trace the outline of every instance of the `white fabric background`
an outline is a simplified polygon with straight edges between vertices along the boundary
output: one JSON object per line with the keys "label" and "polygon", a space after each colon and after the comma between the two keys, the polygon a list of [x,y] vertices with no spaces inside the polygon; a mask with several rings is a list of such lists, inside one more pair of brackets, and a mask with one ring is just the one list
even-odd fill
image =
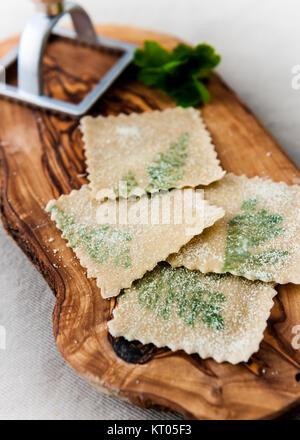
{"label": "white fabric background", "polygon": [[[214,45],[224,58],[219,70],[226,80],[261,119],[298,165],[300,165],[299,131],[300,101],[300,91],[292,88],[292,67],[300,63],[300,29],[299,22],[300,4],[298,0],[109,0],[83,0],[79,2],[86,6],[95,22],[129,24],[169,32],[193,43],[206,41]],[[0,325],[5,326],[7,335],[7,349],[0,351],[0,419],[111,419],[174,418],[174,415],[142,410],[102,395],[84,382],[64,361],[56,348],[52,334],[51,315],[55,300],[44,280],[5,234],[0,226]],[[33,10],[28,0],[0,1],[0,41],[20,31]]]}

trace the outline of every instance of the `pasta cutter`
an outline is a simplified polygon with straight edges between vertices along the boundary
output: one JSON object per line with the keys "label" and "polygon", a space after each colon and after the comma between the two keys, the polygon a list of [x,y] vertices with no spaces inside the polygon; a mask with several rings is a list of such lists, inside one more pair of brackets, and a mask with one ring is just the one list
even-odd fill
{"label": "pasta cutter", "polygon": [[[88,111],[132,60],[136,46],[132,44],[97,36],[90,18],[84,9],[77,4],[69,1],[47,0],[33,0],[37,6],[38,10],[28,22],[21,36],[19,46],[14,49],[0,60],[0,65],[4,70],[17,61],[18,69],[18,87],[5,83],[5,75],[0,75],[0,96],[51,111],[69,116],[77,119]],[[120,54],[118,60],[99,82],[78,105],[51,98],[43,94],[42,61],[47,42],[51,34],[69,39],[88,46]],[[57,28],[56,25],[62,17],[67,14],[70,16],[74,29]]]}

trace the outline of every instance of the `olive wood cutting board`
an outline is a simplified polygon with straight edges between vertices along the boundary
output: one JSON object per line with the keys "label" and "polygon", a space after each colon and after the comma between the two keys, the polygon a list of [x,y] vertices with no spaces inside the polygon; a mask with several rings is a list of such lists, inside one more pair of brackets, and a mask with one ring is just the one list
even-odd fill
{"label": "olive wood cutting board", "polygon": [[[0,147],[1,213],[5,229],[45,278],[56,297],[53,319],[54,336],[59,350],[68,363],[90,383],[103,392],[126,400],[143,407],[159,407],[178,411],[188,418],[205,419],[256,419],[276,417],[300,403],[300,351],[293,348],[293,327],[300,324],[300,287],[292,284],[280,286],[259,351],[246,363],[235,365],[200,359],[198,355],[188,355],[181,351],[176,352],[134,342],[129,343],[122,338],[114,339],[108,335],[107,326],[115,302],[102,299],[94,280],[87,279],[85,270],[81,266],[44,209],[49,200],[79,188],[87,181],[83,144],[77,121],[0,99]],[[214,75],[210,82],[211,103],[204,106],[203,115],[224,168],[239,175],[268,177],[291,184],[300,182],[300,172],[259,121],[219,76]],[[72,46],[64,40],[51,39],[44,60],[45,94],[77,103],[116,60],[116,55],[96,52],[92,48]],[[90,112],[94,115],[101,115],[149,111],[173,106],[172,101],[161,92],[149,89],[135,81],[129,67]],[[155,39],[170,49],[179,42],[173,37],[139,29],[107,25],[97,27],[98,34],[140,44],[146,39]],[[17,37],[0,44],[0,57],[9,51],[17,42]],[[16,82],[16,70],[12,68],[7,74],[10,82]]]}

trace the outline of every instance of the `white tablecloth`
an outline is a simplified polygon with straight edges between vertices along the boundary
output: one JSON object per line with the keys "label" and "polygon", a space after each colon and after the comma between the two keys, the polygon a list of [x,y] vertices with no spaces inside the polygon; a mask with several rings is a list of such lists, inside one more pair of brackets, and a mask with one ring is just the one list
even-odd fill
{"label": "white tablecloth", "polygon": [[[222,64],[219,70],[228,82],[261,119],[295,161],[300,165],[299,130],[300,102],[300,90],[292,89],[292,67],[300,63],[300,29],[299,22],[300,4],[298,0],[156,0],[119,0],[100,1],[94,0],[80,1],[87,6],[95,21],[121,23],[147,27],[175,34],[194,43],[206,41],[214,45],[223,56]],[[0,228],[0,325],[6,328],[6,350],[0,349],[0,419],[111,419],[174,418],[174,415],[145,411],[101,394],[85,383],[64,361],[56,348],[52,334],[51,314],[54,304],[54,299],[48,287],[40,275]],[[0,40],[20,31],[30,10],[25,0],[12,0],[0,3]]]}

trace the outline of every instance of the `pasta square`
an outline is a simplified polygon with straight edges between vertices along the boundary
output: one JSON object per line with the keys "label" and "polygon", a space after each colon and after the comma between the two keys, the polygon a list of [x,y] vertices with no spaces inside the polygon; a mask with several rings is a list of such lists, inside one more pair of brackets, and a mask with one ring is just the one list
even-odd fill
{"label": "pasta square", "polygon": [[300,186],[296,185],[290,186],[282,182],[278,183],[257,177],[249,179],[245,176],[237,176],[233,174],[228,174],[219,182],[213,184],[205,190],[205,197],[209,202],[222,207],[226,212],[225,216],[211,228],[193,239],[181,249],[179,253],[168,258],[168,262],[173,266],[184,266],[192,270],[197,269],[205,273],[210,272],[223,273],[227,272],[253,280],[257,279],[267,282],[273,281],[279,283],[300,283]]}
{"label": "pasta square", "polygon": [[148,113],[102,117],[93,118],[89,116],[85,117],[81,120],[81,128],[85,145],[89,178],[94,194],[100,201],[106,197],[112,198],[119,195],[126,196],[146,191],[151,193],[161,190],[168,190],[174,188],[195,187],[201,184],[206,185],[222,178],[225,173],[220,166],[210,136],[198,111],[192,108],[184,109],[178,108]]}
{"label": "pasta square", "polygon": [[251,355],[258,350],[273,303],[272,298],[277,294],[272,285],[258,281],[254,282],[227,274],[203,274],[198,271],[191,271],[183,267],[177,268],[158,265],[152,272],[148,272],[142,279],[135,282],[132,288],[125,290],[123,295],[119,297],[117,305],[113,312],[113,319],[108,322],[109,332],[116,337],[122,336],[129,340],[138,340],[144,344],[152,343],[159,347],[167,346],[174,351],[182,349],[189,354],[198,353],[201,358],[213,358],[218,362],[228,361],[234,364],[248,360]]}
{"label": "pasta square", "polygon": [[211,226],[215,221],[224,215],[224,211],[220,208],[211,206],[203,198],[203,194],[190,201],[193,209],[186,209],[183,219],[181,215],[181,202],[187,194],[194,195],[193,189],[177,190],[156,194],[152,198],[144,196],[138,200],[111,200],[101,203],[93,198],[91,189],[87,184],[78,191],[74,191],[48,203],[46,210],[51,213],[51,219],[55,221],[58,228],[62,230],[62,236],[68,241],[68,245],[73,248],[82,266],[87,268],[88,277],[96,278],[98,287],[100,287],[102,296],[106,298],[118,295],[121,289],[130,287],[133,281],[142,277],[146,271],[153,269],[159,261],[164,261],[170,253],[176,252],[196,234],[200,234],[204,228]]}

